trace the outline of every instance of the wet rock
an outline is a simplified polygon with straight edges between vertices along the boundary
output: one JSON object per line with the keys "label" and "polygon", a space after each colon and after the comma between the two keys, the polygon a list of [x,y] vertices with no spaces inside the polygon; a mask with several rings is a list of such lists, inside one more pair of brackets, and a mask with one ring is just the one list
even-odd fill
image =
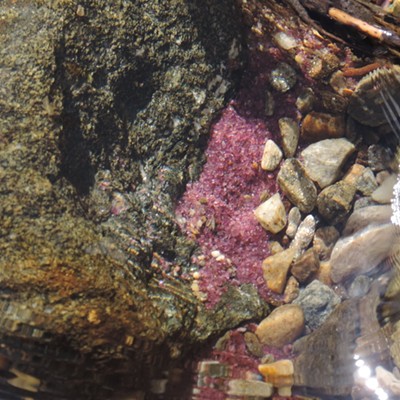
{"label": "wet rock", "polygon": [[276,254],[284,250],[281,244],[277,241],[270,241],[269,244],[269,250],[272,255]]}
{"label": "wet rock", "polygon": [[255,332],[261,343],[267,345],[280,348],[287,344],[291,343],[300,336],[304,328],[304,316],[302,308],[298,305],[294,304],[286,304],[277,308],[259,324]]}
{"label": "wet rock", "polygon": [[370,288],[371,284],[371,278],[365,275],[357,275],[351,284],[348,290],[348,294],[350,298],[354,298],[361,297],[367,294]]}
{"label": "wet rock", "polygon": [[293,204],[299,208],[302,212],[307,213],[311,212],[315,206],[317,197],[317,190],[314,184],[306,175],[303,167],[297,159],[292,158],[286,160],[281,167],[277,177],[278,183],[283,192]]}
{"label": "wet rock", "polygon": [[301,215],[300,210],[296,207],[292,207],[289,212],[288,215],[288,223],[286,231],[286,235],[290,238],[293,238],[295,235],[301,220]]}
{"label": "wet rock", "polygon": [[326,90],[322,90],[319,95],[323,109],[328,110],[330,113],[339,114],[345,113],[347,108],[348,102],[348,98],[337,93],[330,91]]}
{"label": "wet rock", "polygon": [[280,197],[279,193],[274,195],[255,209],[254,214],[258,222],[261,224],[263,228],[274,234],[280,232],[285,226],[287,221],[286,212],[284,206]]}
{"label": "wet rock", "polygon": [[381,366],[379,366],[375,368],[376,378],[378,380],[379,384],[386,392],[395,397],[400,396],[400,379],[399,379],[391,372],[385,369]]}
{"label": "wet rock", "polygon": [[290,118],[281,118],[278,122],[281,136],[282,140],[282,145],[285,156],[287,158],[293,157],[296,151],[298,143],[299,137],[299,126],[297,122]]}
{"label": "wet rock", "polygon": [[316,100],[315,95],[312,89],[310,88],[306,88],[298,97],[296,100],[296,106],[298,110],[302,113],[306,113],[311,111],[313,108],[314,104]]}
{"label": "wet rock", "polygon": [[393,196],[394,185],[395,185],[397,181],[397,177],[395,174],[391,174],[377,187],[371,195],[372,200],[376,201],[378,203],[382,204],[386,204],[390,203]]}
{"label": "wet rock", "polygon": [[285,63],[280,63],[276,69],[271,72],[270,81],[271,85],[279,92],[284,93],[288,91],[295,85],[297,80],[297,76],[296,72],[289,64]]}
{"label": "wet rock", "polygon": [[231,396],[250,397],[256,397],[267,398],[271,396],[273,392],[273,385],[269,383],[255,380],[236,379],[228,380],[228,389],[227,394]]}
{"label": "wet rock", "polygon": [[391,151],[387,148],[377,144],[374,144],[368,147],[368,164],[370,168],[374,171],[381,171],[387,169],[390,165],[393,155]]}
{"label": "wet rock", "polygon": [[345,217],[351,209],[351,205],[355,194],[355,188],[344,181],[340,181],[323,189],[318,196],[317,203],[318,211],[323,218],[334,225]]}
{"label": "wet rock", "polygon": [[257,357],[262,357],[264,354],[262,346],[256,334],[252,332],[245,332],[244,334],[244,338],[246,346],[249,352],[253,355]]}
{"label": "wet rock", "polygon": [[367,206],[356,210],[352,213],[347,221],[343,231],[344,236],[352,235],[352,234],[365,228],[369,225],[377,225],[386,224],[390,223],[390,219],[392,214],[392,208],[388,205],[375,205],[371,206]]}
{"label": "wet rock", "polygon": [[350,276],[358,274],[366,274],[375,268],[379,263],[392,254],[394,244],[395,232],[395,227],[391,224],[384,224],[382,225],[370,225],[350,236],[340,239],[336,244],[332,252],[330,261],[331,265],[331,277],[334,283],[342,282]]}
{"label": "wet rock", "polygon": [[289,397],[291,396],[291,387],[293,384],[293,377],[294,373],[293,362],[290,360],[279,360],[272,363],[259,365],[258,369],[261,374],[264,377],[265,381],[271,383],[274,387],[278,388],[278,396]]}
{"label": "wet rock", "polygon": [[349,157],[355,150],[355,146],[346,139],[342,138],[337,139],[328,139],[319,141],[308,146],[301,153],[302,161],[307,175],[322,188],[330,185],[336,181],[340,176],[342,167]]}
{"label": "wet rock", "polygon": [[370,168],[364,168],[364,169],[360,175],[356,182],[356,187],[357,191],[361,192],[364,196],[370,196],[374,190],[378,187],[374,174]]}
{"label": "wet rock", "polygon": [[272,93],[268,90],[265,93],[265,104],[264,108],[265,114],[268,118],[269,117],[273,116],[275,109],[275,101]]}
{"label": "wet rock", "polygon": [[294,262],[291,267],[290,272],[298,281],[302,283],[306,281],[311,277],[318,271],[320,263],[318,256],[316,252],[312,247],[298,257]]}
{"label": "wet rock", "polygon": [[288,249],[281,252],[275,254],[265,259],[262,264],[263,276],[268,288],[277,293],[282,293],[285,287],[287,274],[295,253],[295,249]]}
{"label": "wet rock", "polygon": [[308,215],[301,223],[298,228],[294,238],[289,247],[295,249],[295,254],[294,258],[296,259],[309,245],[312,242],[315,231],[316,225],[315,219],[312,215]]}
{"label": "wet rock", "polygon": [[320,260],[324,261],[328,260],[331,254],[332,250],[340,235],[336,228],[332,226],[326,226],[316,230],[313,240],[313,247],[315,251],[318,255]]}
{"label": "wet rock", "polygon": [[314,330],[323,324],[323,323],[340,302],[340,297],[330,288],[322,283],[318,280],[313,280],[307,287],[300,291],[299,296],[293,302],[294,304],[298,304],[304,312],[305,324],[312,330]]}
{"label": "wet rock", "polygon": [[335,116],[328,114],[314,112],[310,112],[302,121],[301,134],[301,138],[306,141],[313,142],[325,139],[340,138],[344,136],[345,132],[345,120],[343,116]]}
{"label": "wet rock", "polygon": [[354,203],[353,209],[355,210],[366,207],[377,205],[377,203],[372,200],[371,197],[360,197],[362,198],[358,198]]}
{"label": "wet rock", "polygon": [[294,299],[298,297],[300,291],[299,288],[299,283],[294,276],[290,276],[288,280],[283,294],[285,303],[292,303]]}
{"label": "wet rock", "polygon": [[322,261],[321,260],[319,269],[316,275],[316,279],[325,285],[330,286],[332,286],[333,283],[331,277],[331,266],[329,260],[327,261]]}
{"label": "wet rock", "polygon": [[281,161],[282,159],[282,152],[278,145],[272,140],[268,140],[265,145],[263,152],[261,163],[261,168],[267,171],[271,171],[275,170]]}
{"label": "wet rock", "polygon": [[342,180],[349,184],[353,186],[356,186],[358,180],[362,174],[365,169],[363,165],[356,163],[349,168]]}
{"label": "wet rock", "polygon": [[273,35],[273,38],[279,47],[285,50],[289,50],[296,47],[298,45],[298,41],[291,35],[285,32],[281,31]]}

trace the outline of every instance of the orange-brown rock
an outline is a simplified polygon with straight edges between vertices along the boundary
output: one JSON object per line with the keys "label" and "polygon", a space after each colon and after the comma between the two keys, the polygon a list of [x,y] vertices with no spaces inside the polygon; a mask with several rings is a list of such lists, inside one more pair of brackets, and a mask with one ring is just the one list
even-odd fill
{"label": "orange-brown rock", "polygon": [[259,371],[265,379],[265,381],[270,383],[276,387],[285,387],[293,385],[293,379],[294,371],[293,364],[291,360],[283,359],[285,360],[279,360],[275,362],[267,364],[262,364],[258,366]]}
{"label": "orange-brown rock", "polygon": [[291,268],[291,272],[294,277],[300,282],[305,282],[318,271],[320,262],[318,256],[316,252],[312,247],[305,252],[301,255],[299,257],[293,264]]}
{"label": "orange-brown rock", "polygon": [[339,138],[344,136],[345,132],[345,120],[343,116],[335,116],[328,114],[323,113],[311,112],[303,119],[301,131],[301,138],[306,141],[313,142],[318,141],[324,139]]}

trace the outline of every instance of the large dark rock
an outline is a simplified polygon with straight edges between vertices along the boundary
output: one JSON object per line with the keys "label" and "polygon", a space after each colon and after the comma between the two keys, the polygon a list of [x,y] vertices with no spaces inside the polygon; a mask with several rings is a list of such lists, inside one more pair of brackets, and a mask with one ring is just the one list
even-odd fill
{"label": "large dark rock", "polygon": [[145,385],[155,366],[161,367],[166,359],[182,355],[183,344],[200,342],[216,332],[265,313],[265,306],[248,295],[250,288],[235,289],[234,304],[223,313],[217,310],[217,323],[212,310],[207,311],[191,291],[191,272],[197,268],[189,262],[195,246],[182,236],[174,220],[174,205],[186,182],[198,175],[210,122],[233,87],[232,72],[240,65],[240,28],[232,1],[116,1],[82,0],[79,6],[69,1],[6,1],[0,9],[0,281],[0,334],[1,350],[13,367],[44,380],[41,390],[56,399],[58,393],[75,398],[98,398],[117,382],[122,387]]}

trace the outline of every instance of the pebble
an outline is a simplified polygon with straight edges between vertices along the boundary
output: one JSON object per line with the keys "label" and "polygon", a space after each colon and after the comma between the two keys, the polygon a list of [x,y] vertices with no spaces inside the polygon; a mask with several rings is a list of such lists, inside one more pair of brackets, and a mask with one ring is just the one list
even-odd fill
{"label": "pebble", "polygon": [[330,286],[332,286],[333,283],[331,277],[331,266],[329,260],[325,261],[320,261],[320,266],[316,276],[316,279],[325,285]]}
{"label": "pebble", "polygon": [[271,383],[274,387],[278,388],[278,395],[284,397],[291,397],[291,388],[294,382],[294,370],[293,361],[286,359],[280,360],[267,364],[262,364],[258,366],[259,371],[264,378],[266,382]]}
{"label": "pebble", "polygon": [[244,334],[244,338],[246,346],[246,347],[251,354],[257,357],[261,358],[264,354],[261,343],[260,342],[256,334],[252,332],[245,332]]}
{"label": "pebble", "polygon": [[333,248],[338,239],[339,239],[340,235],[338,231],[335,227],[331,226],[326,226],[316,230],[313,240],[313,246],[314,250],[317,254],[320,260],[325,261],[329,259]]}
{"label": "pebble", "polygon": [[306,115],[302,122],[301,135],[302,139],[306,141],[313,142],[325,139],[340,138],[345,135],[345,120],[343,116],[334,116],[329,114],[323,113],[311,112]]}
{"label": "pebble", "polygon": [[343,182],[344,181],[353,186],[356,186],[358,180],[362,174],[365,168],[362,164],[354,163],[349,169],[343,178]]}
{"label": "pebble", "polygon": [[393,196],[394,185],[395,185],[397,181],[397,177],[395,174],[391,174],[383,181],[379,187],[377,187],[371,195],[372,200],[376,201],[377,203],[384,204],[388,204],[390,203]]}
{"label": "pebble", "polygon": [[293,300],[298,297],[300,291],[299,288],[299,283],[294,276],[290,276],[288,280],[283,294],[285,304],[286,303],[292,303]]}
{"label": "pebble", "polygon": [[348,294],[350,298],[358,298],[363,296],[367,294],[370,288],[371,282],[371,278],[365,275],[358,275],[351,284],[348,290]]}
{"label": "pebble", "polygon": [[317,198],[317,190],[313,182],[306,176],[304,168],[298,160],[294,158],[286,159],[281,167],[277,177],[278,184],[283,192],[293,204],[299,208],[302,212],[307,213],[311,212],[315,206]]}
{"label": "pebble", "polygon": [[295,104],[297,108],[301,113],[305,113],[310,112],[313,108],[314,104],[316,100],[315,95],[312,89],[310,88],[306,88],[298,97]]}
{"label": "pebble", "polygon": [[265,114],[268,118],[269,117],[273,116],[275,109],[275,102],[273,94],[268,90],[265,93],[265,106],[264,108]]}
{"label": "pebble", "polygon": [[376,205],[378,204],[372,200],[371,197],[362,197],[358,199],[354,202],[354,204],[353,209],[355,210],[366,207]]}
{"label": "pebble", "polygon": [[381,387],[391,395],[396,397],[400,395],[400,380],[391,372],[387,370],[380,366],[377,366],[375,370],[376,376],[376,378]]}
{"label": "pebble", "polygon": [[386,169],[390,166],[392,158],[392,154],[389,149],[377,144],[374,144],[368,147],[368,163],[370,168],[374,171],[381,171]]}
{"label": "pebble", "polygon": [[275,234],[281,231],[285,227],[287,220],[285,208],[278,192],[266,201],[259,206],[255,209],[254,214],[257,220],[263,228],[272,233]]}
{"label": "pebble", "polygon": [[356,187],[357,191],[361,192],[364,196],[370,196],[373,192],[378,186],[375,176],[373,172],[370,168],[366,167],[362,172],[356,182]]}
{"label": "pebble", "polygon": [[309,245],[312,242],[316,227],[315,219],[312,215],[308,215],[301,223],[299,226],[295,236],[293,240],[290,245],[290,249],[291,248],[295,249],[294,259],[296,259]]}
{"label": "pebble", "polygon": [[282,159],[282,152],[278,145],[272,140],[268,140],[265,144],[261,161],[261,167],[262,169],[267,171],[271,171],[275,170],[278,166]]}
{"label": "pebble", "polygon": [[297,76],[296,72],[289,64],[285,63],[280,63],[277,68],[272,71],[270,78],[270,82],[274,89],[282,93],[289,91],[295,85],[297,80]]}
{"label": "pebble", "polygon": [[320,263],[318,256],[316,252],[312,247],[300,255],[297,259],[292,265],[291,270],[291,274],[301,283],[305,282],[308,280],[318,271]]}
{"label": "pebble", "polygon": [[287,344],[291,343],[299,337],[303,331],[304,327],[304,316],[302,308],[296,304],[286,304],[277,308],[262,321],[261,321],[255,332],[257,336],[262,344],[280,348]]}
{"label": "pebble", "polygon": [[276,254],[284,250],[281,244],[277,241],[270,241],[269,244],[269,250],[272,255]]}
{"label": "pebble", "polygon": [[262,264],[263,276],[268,288],[274,292],[278,293],[282,293],[286,284],[287,274],[294,257],[295,253],[295,249],[288,249],[268,257],[264,260]]}
{"label": "pebble", "polygon": [[355,187],[343,181],[340,181],[323,189],[318,196],[317,203],[318,211],[323,218],[334,225],[339,222],[348,214],[351,209],[351,204],[355,194]]}
{"label": "pebble", "polygon": [[390,205],[374,205],[361,208],[356,210],[352,213],[347,221],[345,226],[343,230],[343,236],[348,236],[367,227],[369,225],[375,224],[377,225],[386,224],[390,223],[390,219],[392,214],[392,210]]}
{"label": "pebble", "polygon": [[341,282],[350,276],[360,274],[366,274],[375,268],[379,263],[392,254],[395,240],[395,227],[391,224],[385,224],[381,225],[370,225],[354,234],[338,240],[332,252],[330,261],[331,265],[331,280],[336,283]]}
{"label": "pebble", "polygon": [[338,139],[325,139],[312,144],[305,148],[301,153],[302,160],[306,173],[312,180],[318,184],[321,189],[334,183],[339,178],[343,166],[351,154],[353,154],[355,150],[355,146],[345,138],[340,138]]}
{"label": "pebble", "polygon": [[299,138],[299,127],[298,123],[294,120],[290,118],[280,118],[278,122],[281,136],[282,140],[282,145],[285,156],[287,158],[293,157],[297,149]]}
{"label": "pebble", "polygon": [[340,297],[330,288],[322,283],[318,280],[313,280],[307,287],[300,291],[298,298],[294,300],[293,304],[298,304],[303,310],[306,325],[312,330],[314,330],[323,324],[323,323],[340,302]]}
{"label": "pebble", "polygon": [[265,382],[254,380],[237,379],[233,379],[228,382],[228,389],[227,394],[231,396],[250,397],[256,397],[267,398],[271,396],[273,392],[273,388],[272,384]]}
{"label": "pebble", "polygon": [[297,47],[298,43],[296,39],[292,36],[285,32],[281,31],[273,35],[273,38],[279,47],[285,50],[289,50],[293,48]]}
{"label": "pebble", "polygon": [[295,235],[299,225],[301,221],[301,215],[300,210],[296,207],[292,207],[289,212],[288,215],[288,222],[286,231],[286,235],[290,238],[293,238]]}

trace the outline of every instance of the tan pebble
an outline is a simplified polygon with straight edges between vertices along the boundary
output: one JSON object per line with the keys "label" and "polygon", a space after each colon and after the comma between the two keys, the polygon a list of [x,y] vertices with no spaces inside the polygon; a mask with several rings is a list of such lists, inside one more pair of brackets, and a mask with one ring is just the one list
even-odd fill
{"label": "tan pebble", "polygon": [[259,324],[255,332],[262,344],[280,348],[287,344],[291,343],[299,337],[303,331],[304,327],[304,314],[302,308],[296,304],[286,304],[277,308]]}
{"label": "tan pebble", "polygon": [[336,228],[332,226],[326,226],[316,230],[313,240],[313,245],[314,249],[318,255],[320,260],[328,260],[334,246],[340,235]]}
{"label": "tan pebble", "polygon": [[353,186],[356,186],[358,180],[361,176],[362,175],[365,168],[363,165],[359,164],[353,164],[349,169],[342,180]]}
{"label": "tan pebble", "polygon": [[294,372],[293,361],[284,359],[286,360],[279,360],[273,363],[266,364],[262,364],[258,366],[259,371],[264,378],[266,382],[271,383],[275,387],[280,388],[285,387],[292,386],[294,382],[293,379]]}
{"label": "tan pebble", "polygon": [[277,254],[278,253],[284,250],[282,246],[279,242],[275,241],[271,241],[270,243],[269,241],[269,248],[271,255]]}
{"label": "tan pebble", "polygon": [[311,277],[318,271],[320,262],[318,256],[316,252],[313,248],[310,248],[301,255],[299,257],[293,264],[291,268],[291,272],[294,277],[300,282],[305,282]]}
{"label": "tan pebble", "polygon": [[320,261],[320,266],[318,271],[316,277],[320,282],[328,286],[332,286],[333,283],[331,279],[331,266],[329,261],[322,261],[321,263]]}
{"label": "tan pebble", "polygon": [[261,168],[267,171],[272,171],[276,169],[282,159],[282,152],[281,150],[276,144],[273,140],[268,140],[265,144],[261,161]]}
{"label": "tan pebble", "polygon": [[248,398],[250,397],[252,398],[256,397],[257,398],[261,397],[263,398],[270,397],[273,392],[273,388],[272,384],[265,382],[255,380],[241,379],[233,379],[228,381],[228,389],[227,394],[236,398],[236,396]]}
{"label": "tan pebble", "polygon": [[289,212],[288,217],[288,225],[286,230],[286,234],[289,238],[293,238],[295,235],[299,225],[301,221],[301,215],[300,211],[298,207],[292,207]]}
{"label": "tan pebble", "polygon": [[290,276],[288,280],[283,294],[284,296],[284,302],[286,303],[290,303],[298,297],[300,291],[299,288],[299,283],[294,276]]}
{"label": "tan pebble", "polygon": [[312,142],[324,139],[335,138],[339,138],[344,136],[345,132],[345,120],[343,116],[333,116],[329,114],[320,113],[312,112],[307,114],[302,123],[301,136],[303,140]]}
{"label": "tan pebble", "polygon": [[284,152],[286,158],[293,157],[296,151],[298,143],[299,137],[299,126],[297,122],[290,118],[281,118],[278,122],[281,136],[282,140],[282,145]]}
{"label": "tan pebble", "polygon": [[254,214],[257,220],[262,226],[266,230],[274,234],[279,232],[285,227],[287,220],[285,208],[280,197],[279,193],[276,194],[256,208]]}
{"label": "tan pebble", "polygon": [[277,293],[282,293],[284,289],[286,282],[287,273],[291,264],[296,251],[295,249],[288,249],[281,252],[275,254],[265,259],[262,264],[263,276],[266,283],[269,289]]}

